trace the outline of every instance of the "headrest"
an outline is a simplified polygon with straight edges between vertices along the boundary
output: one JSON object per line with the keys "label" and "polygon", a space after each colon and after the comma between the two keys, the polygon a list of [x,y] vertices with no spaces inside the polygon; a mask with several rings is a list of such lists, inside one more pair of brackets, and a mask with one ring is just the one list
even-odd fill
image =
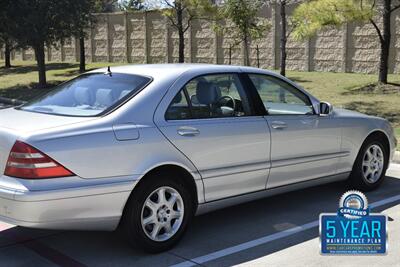
{"label": "headrest", "polygon": [[180,91],[174,98],[172,101],[173,104],[176,104],[181,102],[182,100],[182,91]]}
{"label": "headrest", "polygon": [[197,85],[196,92],[197,99],[200,104],[204,104],[207,105],[216,103],[221,96],[221,93],[218,87],[211,83],[206,81],[199,81]]}
{"label": "headrest", "polygon": [[78,105],[91,105],[92,99],[90,91],[90,89],[86,87],[76,87],[74,90],[74,97]]}
{"label": "headrest", "polygon": [[120,94],[118,99],[120,100],[121,99],[131,92],[130,90],[123,90]]}
{"label": "headrest", "polygon": [[191,99],[191,103],[196,105],[200,104],[196,95],[192,95],[190,99]]}
{"label": "headrest", "polygon": [[112,90],[110,89],[98,89],[96,93],[96,105],[109,107],[110,106],[113,104]]}

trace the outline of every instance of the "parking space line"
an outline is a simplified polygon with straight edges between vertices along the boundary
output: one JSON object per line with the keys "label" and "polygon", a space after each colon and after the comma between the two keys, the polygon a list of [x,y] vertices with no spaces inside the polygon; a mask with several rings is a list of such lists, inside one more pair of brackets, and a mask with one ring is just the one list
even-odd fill
{"label": "parking space line", "polygon": [[4,223],[0,221],[0,232],[11,228],[15,226],[5,223]]}
{"label": "parking space line", "polygon": [[396,196],[391,197],[378,201],[375,202],[370,204],[369,206],[372,210],[372,208],[376,208],[393,202],[400,200],[400,195],[396,195]]}
{"label": "parking space line", "polygon": [[[187,261],[177,264],[170,266],[173,267],[187,267],[196,266],[197,264],[201,264],[224,257],[230,255],[261,245],[283,238],[305,231],[318,226],[319,224],[319,219],[311,222],[269,235],[253,240],[230,247],[207,254],[199,257],[193,258]],[[400,195],[396,195],[370,204],[370,208],[376,208],[390,203],[395,202],[400,200]]]}

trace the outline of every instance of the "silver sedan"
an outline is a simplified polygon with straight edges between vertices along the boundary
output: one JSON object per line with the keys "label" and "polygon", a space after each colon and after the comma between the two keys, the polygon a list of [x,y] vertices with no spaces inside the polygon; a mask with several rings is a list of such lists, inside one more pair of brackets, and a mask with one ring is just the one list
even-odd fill
{"label": "silver sedan", "polygon": [[377,188],[383,180],[397,143],[391,125],[383,119],[333,107],[328,103],[321,102],[291,81],[272,72],[249,67],[184,64],[164,64],[114,67],[92,71],[62,84],[49,93],[21,106],[0,110],[0,220],[26,227],[56,229],[113,230],[119,227],[131,243],[147,251],[156,252],[168,249],[179,241],[193,216],[220,208],[291,190],[347,179],[354,187],[365,191]]}

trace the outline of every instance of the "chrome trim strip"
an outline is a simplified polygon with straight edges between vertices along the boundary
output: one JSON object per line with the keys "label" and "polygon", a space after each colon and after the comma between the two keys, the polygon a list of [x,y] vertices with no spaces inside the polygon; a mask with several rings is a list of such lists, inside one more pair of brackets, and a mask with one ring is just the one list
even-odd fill
{"label": "chrome trim strip", "polygon": [[293,165],[311,162],[315,161],[319,161],[327,159],[337,158],[349,156],[350,152],[346,151],[344,152],[340,152],[325,154],[316,155],[301,157],[277,160],[272,160],[271,164],[271,168],[278,167],[288,166]]}
{"label": "chrome trim strip", "polygon": [[254,163],[247,163],[245,164],[226,167],[217,168],[213,169],[199,170],[201,174],[203,179],[207,179],[222,176],[232,175],[234,174],[250,172],[262,170],[264,169],[267,170],[271,168],[288,166],[293,165],[323,160],[335,158],[345,157],[350,155],[350,152],[344,151],[346,152],[341,152],[325,154],[294,158],[279,160],[274,160],[270,162],[266,161]]}
{"label": "chrome trim strip", "polygon": [[242,173],[257,171],[265,169],[266,170],[270,169],[270,162],[268,161],[262,161],[264,162],[250,163],[244,164],[226,167],[217,168],[213,169],[199,170],[201,174],[203,179],[207,179],[217,177]]}

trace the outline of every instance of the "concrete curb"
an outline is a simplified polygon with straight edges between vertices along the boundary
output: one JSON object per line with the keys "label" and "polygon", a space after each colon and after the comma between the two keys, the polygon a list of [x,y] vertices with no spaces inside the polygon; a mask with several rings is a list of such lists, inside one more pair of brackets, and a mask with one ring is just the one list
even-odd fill
{"label": "concrete curb", "polygon": [[7,105],[11,105],[15,106],[17,105],[21,105],[27,102],[21,100],[8,98],[2,97],[0,97],[0,103]]}
{"label": "concrete curb", "polygon": [[400,164],[400,151],[395,151],[393,159],[392,158],[393,163],[397,163]]}

